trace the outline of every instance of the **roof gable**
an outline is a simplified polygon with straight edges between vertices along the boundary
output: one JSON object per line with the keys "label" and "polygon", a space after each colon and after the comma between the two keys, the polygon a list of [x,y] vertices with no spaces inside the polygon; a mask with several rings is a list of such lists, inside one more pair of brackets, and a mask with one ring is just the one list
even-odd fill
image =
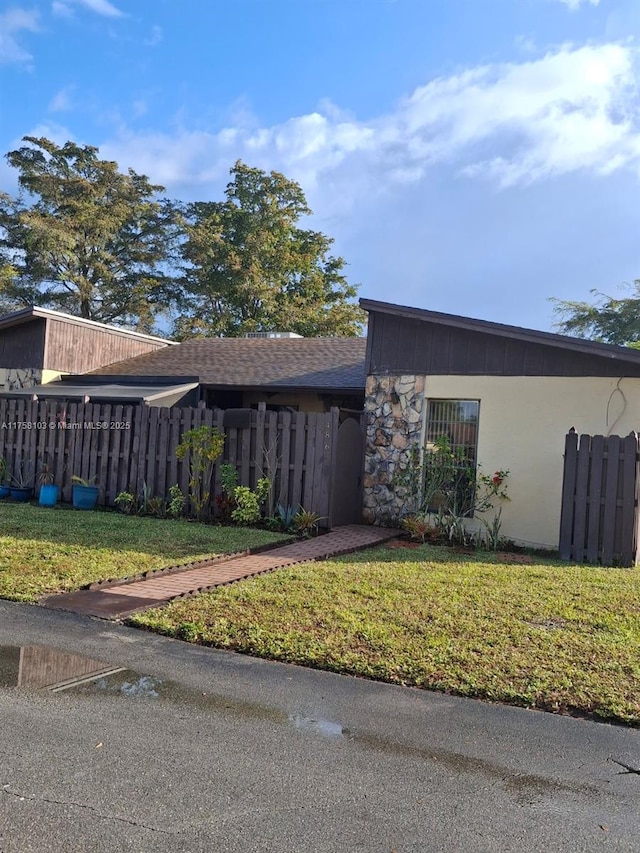
{"label": "roof gable", "polygon": [[173,345],[177,343],[170,340],[124,328],[94,321],[57,311],[33,306],[0,317],[0,330],[17,326],[36,318],[55,321],[60,323],[79,326],[115,335],[139,340],[145,342],[167,345]]}
{"label": "roof gable", "polygon": [[396,372],[435,374],[573,376],[640,376],[640,351],[551,333],[448,314],[369,300],[360,300],[360,304],[370,315],[367,373]]}

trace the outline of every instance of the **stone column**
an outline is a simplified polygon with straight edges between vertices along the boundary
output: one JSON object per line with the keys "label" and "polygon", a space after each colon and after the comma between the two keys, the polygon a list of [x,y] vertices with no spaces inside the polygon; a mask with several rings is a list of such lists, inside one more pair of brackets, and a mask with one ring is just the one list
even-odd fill
{"label": "stone column", "polygon": [[396,524],[400,516],[408,511],[414,511],[415,507],[408,507],[406,489],[394,486],[394,474],[398,469],[407,466],[411,447],[420,447],[423,425],[424,403],[424,377],[413,375],[390,375],[382,376],[370,375],[367,379],[365,396],[366,436],[364,481],[363,516],[366,522],[376,524]]}

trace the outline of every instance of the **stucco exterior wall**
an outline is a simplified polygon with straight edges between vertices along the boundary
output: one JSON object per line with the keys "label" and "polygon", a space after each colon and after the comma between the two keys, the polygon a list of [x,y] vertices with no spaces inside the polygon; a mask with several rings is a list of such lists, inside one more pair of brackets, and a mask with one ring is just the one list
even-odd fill
{"label": "stucco exterior wall", "polygon": [[47,369],[43,369],[42,372],[41,383],[46,384],[61,379],[62,375],[59,371]]}
{"label": "stucco exterior wall", "polygon": [[426,376],[424,397],[479,400],[478,458],[484,472],[489,474],[498,469],[509,469],[508,492],[511,500],[503,504],[503,535],[516,541],[539,547],[557,548],[558,544],[565,435],[572,426],[578,433],[627,435],[631,430],[640,431],[640,378],[543,377],[463,376]]}
{"label": "stucco exterior wall", "polygon": [[465,376],[446,375],[416,376],[368,376],[365,409],[367,420],[364,483],[364,519],[371,523],[385,523],[407,511],[406,490],[394,487],[394,472],[407,463],[409,447],[424,445],[424,416],[428,399],[479,400],[478,459],[483,473],[509,469],[510,475],[507,484],[510,500],[502,504],[502,535],[517,542],[535,547],[558,548],[565,435],[572,426],[578,433],[627,435],[630,431],[640,431],[640,378]]}

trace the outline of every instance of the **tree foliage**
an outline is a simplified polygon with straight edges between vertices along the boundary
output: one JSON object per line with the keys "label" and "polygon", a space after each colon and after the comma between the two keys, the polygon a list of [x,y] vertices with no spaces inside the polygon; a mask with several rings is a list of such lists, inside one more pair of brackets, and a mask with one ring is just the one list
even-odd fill
{"label": "tree foliage", "polygon": [[355,301],[357,290],[344,276],[344,260],[331,254],[332,239],[321,232],[300,227],[300,221],[311,213],[300,185],[276,172],[267,173],[238,161],[232,169],[224,201],[180,203],[159,197],[164,189],[131,169],[121,174],[116,162],[100,159],[98,148],[68,142],[60,146],[45,138],[25,137],[23,146],[7,154],[8,163],[17,170],[20,193],[16,198],[0,191],[0,313],[32,305],[54,308],[92,320],[130,324],[142,331],[152,331],[158,314],[177,316],[175,335],[239,336],[251,331],[293,330],[305,336],[358,335],[365,316]]}
{"label": "tree foliage", "polygon": [[561,319],[557,326],[560,331],[567,334],[611,344],[635,346],[640,344],[640,279],[635,279],[633,287],[634,295],[628,298],[614,298],[594,290],[590,291],[595,298],[595,302],[551,300],[555,305],[554,311]]}
{"label": "tree foliage", "polygon": [[152,329],[155,315],[172,301],[176,285],[169,272],[172,248],[178,236],[175,204],[157,196],[164,188],[150,183],[147,177],[129,169],[126,175],[118,171],[118,163],[99,159],[97,148],[68,142],[60,147],[46,138],[24,137],[25,146],[8,153],[7,160],[19,173],[20,197],[0,195],[0,299],[4,306],[18,308],[34,304],[66,311],[96,321],[129,323],[146,332]]}
{"label": "tree foliage", "polygon": [[178,335],[237,336],[254,331],[290,330],[305,336],[357,335],[365,315],[353,300],[358,292],[343,275],[344,259],[329,254],[333,240],[320,232],[299,227],[300,218],[311,215],[301,186],[277,172],[268,173],[238,161],[231,170],[232,179],[226,189],[226,200],[221,202],[199,202],[186,206],[185,213],[187,239],[183,246],[183,256],[187,266],[183,285],[189,299],[189,311],[178,324]]}

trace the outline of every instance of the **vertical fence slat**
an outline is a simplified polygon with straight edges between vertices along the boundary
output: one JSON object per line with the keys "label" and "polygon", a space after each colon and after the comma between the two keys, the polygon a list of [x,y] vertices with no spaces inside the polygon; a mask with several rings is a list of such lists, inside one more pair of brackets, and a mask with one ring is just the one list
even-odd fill
{"label": "vertical fence slat", "polygon": [[167,472],[169,457],[168,437],[169,433],[169,409],[162,407],[159,411],[159,424],[157,454],[158,460],[156,469],[157,473],[155,488],[155,493],[160,496],[164,497],[168,494],[167,481]]}
{"label": "vertical fence slat", "polygon": [[[581,500],[576,503],[574,519],[574,531],[572,553],[572,560],[583,561],[585,556],[586,511],[587,511],[586,500]],[[590,457],[590,436],[583,434],[580,438],[578,449],[576,484],[576,494],[586,496],[587,492]]]}
{"label": "vertical fence slat", "polygon": [[119,469],[126,464],[126,459],[121,457],[120,452],[123,430],[122,426],[124,419],[124,407],[120,404],[116,404],[113,409],[113,430],[110,423],[109,450],[109,455],[105,463],[106,469],[106,474],[104,486],[107,496],[107,502],[112,505],[120,490],[118,488],[118,477]]}
{"label": "vertical fence slat", "polygon": [[60,490],[62,499],[68,501],[70,498],[70,482],[69,463],[67,455],[68,449],[68,439],[66,434],[67,410],[67,404],[62,403],[59,410],[56,413],[56,448],[55,477],[56,481],[60,486]]}
{"label": "vertical fence slat", "polygon": [[[188,454],[184,459],[180,460],[178,469],[179,471],[179,483],[181,491],[188,501],[189,491],[189,477]],[[183,434],[191,429],[191,421],[192,409],[182,409],[181,426],[182,428],[180,434]]]}
{"label": "vertical fence slat", "polygon": [[279,442],[279,425],[280,427],[279,413],[273,411],[265,412],[266,435],[264,449],[264,474],[272,479],[274,485],[272,491],[273,496],[279,492],[279,482],[280,478],[278,446]]}
{"label": "vertical fence slat", "polygon": [[47,437],[46,442],[46,464],[56,483],[60,486],[60,480],[56,479],[55,470],[56,472],[56,458],[57,424],[58,404],[54,401],[47,405],[46,410]]}
{"label": "vertical fence slat", "polygon": [[280,448],[280,479],[277,497],[277,502],[280,503],[285,507],[290,504],[290,462],[291,440],[291,432],[292,416],[291,412],[283,412],[282,417],[282,422]]}
{"label": "vertical fence slat", "polygon": [[260,477],[263,470],[266,474],[266,468],[264,455],[265,441],[265,427],[266,403],[260,402],[257,410],[255,414],[255,421],[252,415],[252,423],[255,423],[255,454],[256,478]]}
{"label": "vertical fence slat", "polygon": [[615,539],[617,500],[620,445],[620,437],[611,435],[606,441],[607,458],[605,488],[605,502],[602,537],[602,561],[604,565],[612,565],[615,551]]}
{"label": "vertical fence slat", "polygon": [[588,562],[593,563],[598,561],[601,521],[601,502],[602,478],[604,455],[604,436],[598,435],[592,437],[591,448],[591,467],[589,481],[587,535],[586,558]]}
{"label": "vertical fence slat", "polygon": [[636,547],[635,535],[637,508],[637,496],[636,492],[637,476],[637,465],[638,443],[635,432],[623,438],[622,445],[624,455],[623,462],[622,502],[621,517],[621,532],[622,540],[620,550],[620,561],[622,566],[630,566],[634,563]]}
{"label": "vertical fence slat", "polygon": [[240,484],[250,487],[251,483],[250,481],[251,465],[250,451],[251,445],[251,430],[249,426],[248,428],[242,428],[239,432],[240,468]]}
{"label": "vertical fence slat", "polygon": [[306,414],[297,411],[294,416],[293,421],[295,426],[294,439],[293,484],[291,495],[291,505],[297,508],[302,504],[302,496],[303,476],[305,445],[305,434]]}
{"label": "vertical fence slat", "polygon": [[178,460],[175,452],[180,439],[180,408],[172,407],[169,412],[167,450],[168,455],[167,466],[167,493],[170,487],[178,483]]}
{"label": "vertical fence slat", "polygon": [[[327,450],[330,456],[330,430],[331,416],[327,414],[317,414],[316,419],[316,434],[315,445],[316,451],[312,482],[313,486],[312,511],[317,512],[321,517],[321,526],[326,526],[328,517],[328,490],[326,490],[324,480],[328,473],[328,467],[326,463]],[[327,499],[325,503],[325,494]]]}
{"label": "vertical fence slat", "polygon": [[6,446],[10,432],[7,415],[7,399],[0,399],[0,457],[6,460]]}
{"label": "vertical fence slat", "polygon": [[117,486],[116,487],[116,493],[129,490],[132,483],[135,484],[135,480],[132,469],[134,456],[135,432],[137,425],[136,421],[138,406],[128,405],[123,407],[122,420],[123,428],[120,441],[121,445],[119,456],[122,462],[119,466]]}
{"label": "vertical fence slat", "polygon": [[97,484],[100,489],[100,504],[105,505],[111,504],[108,488],[109,457],[112,435],[112,407],[110,403],[103,406],[94,407],[94,423],[101,423],[101,427],[94,435],[97,457],[96,465],[94,469]]}
{"label": "vertical fence slat", "polygon": [[304,473],[302,500],[302,505],[305,510],[312,511],[313,486],[312,480],[315,463],[316,413],[308,413],[305,434],[305,450]]}
{"label": "vertical fence slat", "polygon": [[145,474],[144,478],[149,495],[155,495],[156,489],[157,451],[159,420],[159,409],[156,407],[145,407],[145,413],[148,423],[148,432],[147,455],[144,466]]}
{"label": "vertical fence slat", "polygon": [[[220,463],[224,458],[224,446],[223,449],[223,455],[216,463],[214,468],[213,489],[213,496],[221,495]],[[215,409],[213,424],[220,434],[224,434],[223,421],[224,423],[224,411],[220,409]]]}

